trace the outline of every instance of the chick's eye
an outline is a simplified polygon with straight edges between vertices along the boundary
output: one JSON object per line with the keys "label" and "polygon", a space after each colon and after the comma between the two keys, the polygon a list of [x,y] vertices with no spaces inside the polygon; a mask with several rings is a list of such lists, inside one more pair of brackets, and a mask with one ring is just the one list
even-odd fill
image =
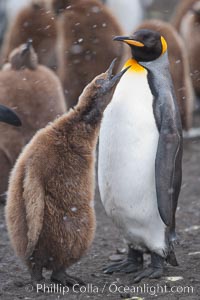
{"label": "chick's eye", "polygon": [[101,86],[104,82],[106,80],[102,79],[97,79],[96,82],[96,84]]}

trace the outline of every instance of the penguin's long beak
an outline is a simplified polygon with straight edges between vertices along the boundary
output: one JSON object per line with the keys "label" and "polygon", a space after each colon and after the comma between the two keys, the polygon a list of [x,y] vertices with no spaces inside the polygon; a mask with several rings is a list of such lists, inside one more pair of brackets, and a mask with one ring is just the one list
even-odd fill
{"label": "penguin's long beak", "polygon": [[21,53],[22,56],[26,54],[30,49],[32,45],[32,39],[29,39],[26,44],[25,44],[23,49]]}
{"label": "penguin's long beak", "polygon": [[20,120],[18,116],[10,109],[2,105],[0,105],[0,121],[6,123],[7,123],[11,125],[17,126],[21,126],[22,125]]}
{"label": "penguin's long beak", "polygon": [[134,40],[134,36],[130,37],[124,36],[117,36],[112,39],[115,41],[121,41],[126,43],[131,46],[131,45],[134,46],[139,47],[143,47],[145,46],[142,42],[138,41],[135,39]]}

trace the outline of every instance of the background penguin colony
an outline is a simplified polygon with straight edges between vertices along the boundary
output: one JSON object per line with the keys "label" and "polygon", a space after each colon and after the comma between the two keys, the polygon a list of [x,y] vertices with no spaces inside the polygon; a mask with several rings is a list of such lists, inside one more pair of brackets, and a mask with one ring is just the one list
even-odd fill
{"label": "background penguin colony", "polygon": [[[63,85],[66,97],[70,107],[74,106],[79,96],[85,85],[91,81],[93,77],[102,72],[108,67],[111,60],[116,57],[121,58],[123,55],[123,47],[120,45],[114,45],[112,38],[113,36],[121,34],[120,26],[105,6],[103,6],[98,0],[78,0],[64,1],[56,0],[57,6],[55,4],[54,6],[58,15],[58,26],[60,34],[58,40],[58,73]],[[120,58],[118,59],[115,69],[116,71],[120,64]]]}
{"label": "background penguin colony", "polygon": [[[113,36],[121,34],[121,29],[117,22],[111,14],[101,2],[96,0],[61,0],[54,0],[51,4],[46,0],[34,1],[26,7],[17,15],[16,20],[12,23],[5,39],[5,44],[2,51],[2,60],[5,61],[11,50],[23,43],[30,37],[33,41],[33,46],[38,54],[39,62],[48,66],[56,70],[58,66],[57,72],[61,80],[66,98],[67,106],[72,107],[76,102],[85,85],[89,83],[93,77],[102,72],[108,67],[111,60],[116,57],[121,58],[123,55],[123,46],[119,45],[114,47],[112,40]],[[116,65],[116,69],[119,67],[120,59]],[[105,45],[107,50],[106,55],[104,50]],[[57,50],[57,56],[54,54]],[[55,46],[57,39],[57,47]]]}
{"label": "background penguin colony", "polygon": [[[47,123],[54,120],[57,116],[66,112],[66,106],[69,108],[75,106],[79,96],[84,88],[94,77],[107,69],[112,59],[118,57],[115,67],[115,72],[120,69],[124,62],[127,54],[121,43],[116,43],[112,41],[113,36],[134,32],[136,28],[147,28],[157,30],[164,36],[168,42],[171,73],[174,83],[182,120],[183,129],[188,131],[193,127],[194,92],[198,98],[200,94],[199,36],[200,30],[199,22],[200,0],[182,0],[174,13],[171,24],[158,20],[148,20],[141,24],[142,14],[138,13],[138,22],[126,28],[113,14],[106,6],[112,8],[112,1],[84,0],[31,0],[26,2],[23,8],[17,13],[16,18],[12,18],[3,41],[1,52],[1,61],[2,69],[0,73],[0,103],[5,105],[15,110],[22,122],[22,127],[17,128],[0,123],[0,194],[4,196],[7,189],[9,173],[23,147],[27,144],[38,129],[45,127]],[[37,65],[37,59],[31,46],[28,52],[32,55],[22,63],[16,58],[23,50],[28,39],[32,39],[33,46],[38,57],[38,63],[46,66]],[[48,68],[54,69],[55,75]]]}
{"label": "background penguin colony", "polygon": [[[194,89],[197,96],[200,97],[200,63],[199,52],[200,42],[199,38],[200,26],[200,1],[189,0],[191,1],[182,2],[177,6],[177,10],[173,20],[173,23],[183,38],[185,42],[185,44],[188,54],[190,66],[190,73],[193,84]],[[200,104],[198,101],[198,107]]]}
{"label": "background penguin colony", "polygon": [[11,23],[5,37],[5,40],[2,51],[2,61],[6,62],[10,53],[13,49],[17,47],[21,44],[26,42],[28,39],[32,39],[34,48],[38,56],[39,63],[43,64],[55,70],[57,65],[56,58],[56,51],[55,47],[57,36],[56,24],[53,12],[48,9],[47,4],[42,1],[33,1],[20,10],[16,17]]}
{"label": "background penguin colony", "polygon": [[[26,5],[10,23],[9,29],[6,35],[2,51],[2,61],[5,61],[12,49],[27,41],[28,38],[32,38],[34,47],[38,55],[39,62],[53,68],[57,73],[61,80],[68,108],[76,104],[76,100],[85,86],[93,77],[102,72],[108,67],[110,61],[115,57],[120,57],[116,69],[120,67],[126,55],[123,45],[114,45],[111,40],[113,36],[122,34],[123,30],[107,8],[98,0],[54,0],[50,1],[44,0],[33,0]],[[188,58],[184,44],[180,37],[175,30],[167,24],[162,24],[162,30],[169,36],[171,69],[181,113],[182,122],[184,130],[188,130],[192,127],[193,99],[193,91],[191,87],[191,79],[188,70],[188,59],[189,59],[193,83],[195,90],[198,96],[198,61],[195,52],[198,47],[198,37],[195,43],[187,43],[191,49],[190,49]],[[181,19],[180,11],[186,12],[195,2],[186,0],[181,2],[183,7],[177,10],[177,17],[175,16],[173,21],[178,29],[177,19]],[[106,1],[108,7],[113,7],[112,1]],[[198,35],[198,27],[193,33]],[[105,56],[104,45],[106,45],[106,54]],[[143,4],[149,4],[145,0]],[[139,22],[139,18],[137,23],[131,25],[134,26]],[[146,23],[143,25],[153,26]],[[176,64],[172,63],[175,59]],[[155,28],[161,25],[157,24]],[[187,31],[190,33],[192,29]]]}
{"label": "background penguin colony", "polygon": [[49,69],[44,66],[38,64],[37,56],[29,42],[12,51],[9,57],[9,63],[5,64],[0,74],[0,101],[1,103],[14,108],[19,115],[23,124],[22,128],[7,127],[3,124],[0,124],[0,171],[0,192],[1,198],[5,198],[5,193],[7,189],[8,179],[9,173],[22,149],[29,141],[38,129],[42,128],[49,122],[54,120],[57,116],[62,114],[66,111],[66,107],[61,84],[55,74]]}

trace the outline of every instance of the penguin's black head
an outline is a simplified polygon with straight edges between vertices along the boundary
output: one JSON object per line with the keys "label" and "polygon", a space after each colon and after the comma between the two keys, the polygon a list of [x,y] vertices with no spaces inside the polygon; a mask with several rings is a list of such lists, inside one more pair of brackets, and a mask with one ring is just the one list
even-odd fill
{"label": "penguin's black head", "polygon": [[31,50],[32,44],[32,39],[28,39],[27,43],[22,45],[21,50],[21,54],[20,52],[21,56],[25,56],[27,52],[28,54]]}
{"label": "penguin's black head", "polygon": [[164,38],[158,32],[146,29],[136,31],[132,36],[129,37],[125,36],[118,36],[113,39],[116,41],[121,41],[126,43],[131,47],[132,55],[135,60],[139,62],[145,62],[152,61],[158,58],[167,51],[167,44]]}

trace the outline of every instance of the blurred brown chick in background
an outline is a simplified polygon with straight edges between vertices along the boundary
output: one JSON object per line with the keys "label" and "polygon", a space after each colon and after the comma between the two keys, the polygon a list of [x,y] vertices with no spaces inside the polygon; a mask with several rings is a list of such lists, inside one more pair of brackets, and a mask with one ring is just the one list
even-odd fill
{"label": "blurred brown chick in background", "polygon": [[198,2],[198,0],[182,0],[178,2],[177,6],[176,6],[173,14],[172,15],[171,21],[173,25],[179,32],[181,24],[183,18],[185,15],[195,2]]}
{"label": "blurred brown chick in background", "polygon": [[200,33],[200,0],[182,0],[176,9],[176,13],[174,15],[172,19],[172,23],[179,31],[183,38],[185,42],[185,47],[188,53],[189,60],[190,66],[190,74],[195,92],[198,97],[200,97],[200,55],[199,57],[200,49],[200,37],[199,39]]}
{"label": "blurred brown chick in background", "polygon": [[59,115],[61,115],[66,112],[65,100],[60,82],[56,75],[51,70],[44,66],[38,65],[37,56],[29,41],[13,51],[9,57],[9,62],[5,65],[0,73],[0,103],[15,109],[22,122],[22,127],[18,128],[9,126],[9,127],[2,123],[0,125],[0,181],[0,201],[5,200],[5,193],[7,189],[9,173],[22,149],[29,141],[35,133],[36,131],[45,126]]}
{"label": "blurred brown chick in background", "polygon": [[57,65],[57,61],[55,49],[57,39],[57,35],[56,22],[53,13],[48,8],[48,3],[44,0],[32,0],[32,2],[25,7],[20,10],[15,19],[11,22],[6,34],[2,51],[1,60],[4,62],[6,62],[10,53],[13,49],[17,47],[21,44],[26,42],[28,39],[32,39],[34,48],[38,56],[38,60],[40,64],[43,64],[56,71]]}
{"label": "blurred brown chick in background", "polygon": [[57,44],[58,46],[58,73],[63,85],[65,95],[67,99],[68,108],[74,106],[77,102],[78,97],[81,93],[86,84],[90,82],[93,77],[102,72],[108,67],[111,60],[116,57],[119,58],[115,67],[115,72],[119,67],[121,58],[123,57],[124,49],[123,45],[118,45],[112,41],[113,36],[121,34],[121,29],[118,23],[111,13],[100,1],[96,0],[52,0],[52,7],[57,15],[58,21],[58,31],[59,35]]}

